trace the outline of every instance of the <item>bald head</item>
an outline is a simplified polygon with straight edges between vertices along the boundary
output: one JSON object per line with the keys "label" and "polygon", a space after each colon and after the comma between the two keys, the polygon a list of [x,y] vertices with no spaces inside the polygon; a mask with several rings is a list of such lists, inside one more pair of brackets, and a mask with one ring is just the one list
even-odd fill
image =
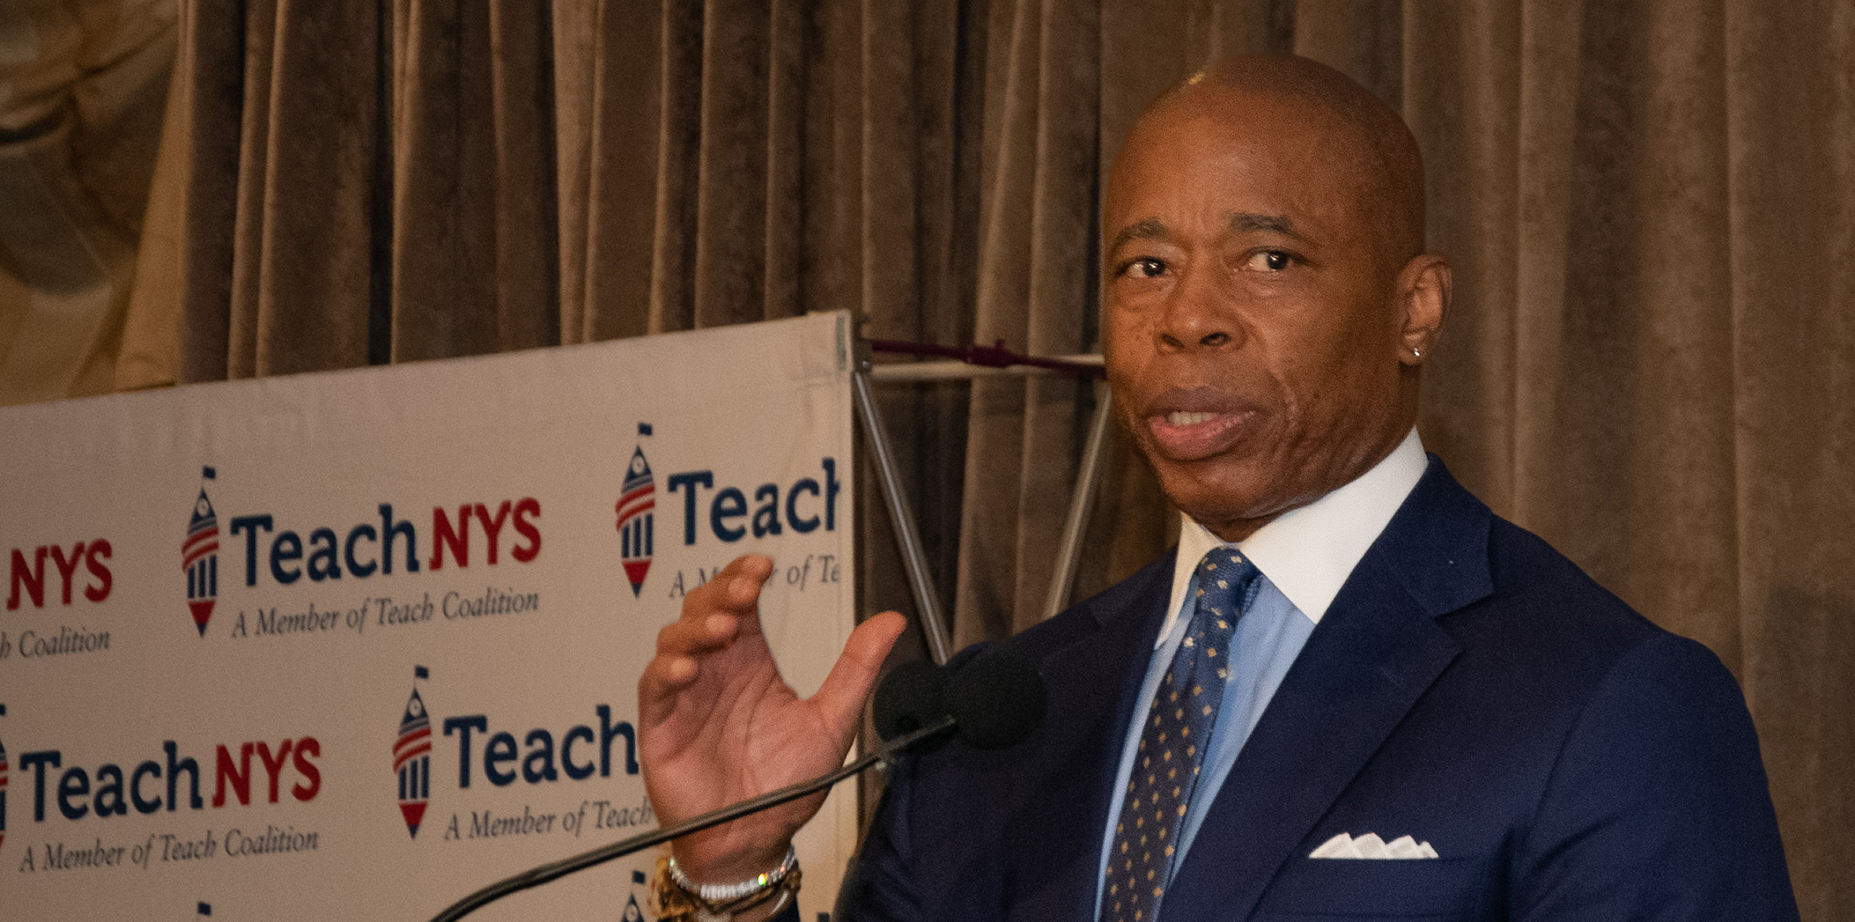
{"label": "bald head", "polygon": [[1350,180],[1362,218],[1371,222],[1388,250],[1385,256],[1400,262],[1425,251],[1424,171],[1418,143],[1400,116],[1381,100],[1343,73],[1311,59],[1290,55],[1244,55],[1219,60],[1170,88],[1145,111],[1129,140],[1140,133],[1142,125],[1157,119],[1205,118],[1234,126],[1253,119],[1287,117],[1320,136],[1320,158],[1334,177]]}

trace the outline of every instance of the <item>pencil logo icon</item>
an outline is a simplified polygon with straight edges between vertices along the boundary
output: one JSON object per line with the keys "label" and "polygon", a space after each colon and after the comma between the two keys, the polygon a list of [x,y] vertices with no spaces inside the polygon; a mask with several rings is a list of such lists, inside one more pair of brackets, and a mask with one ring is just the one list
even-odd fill
{"label": "pencil logo icon", "polygon": [[404,710],[393,752],[394,771],[397,777],[399,806],[411,837],[415,838],[427,805],[429,794],[430,753],[432,748],[430,721],[416,684],[417,680],[430,678],[428,670],[422,666],[415,666],[415,683]]}
{"label": "pencil logo icon", "polygon": [[182,549],[183,569],[186,575],[188,603],[193,622],[202,638],[216,602],[219,534],[215,512],[205,489],[205,481],[215,479],[217,473],[212,466],[202,468],[202,484],[192,512]]}
{"label": "pencil logo icon", "polygon": [[638,428],[640,441],[631,457],[619,500],[616,505],[617,527],[621,537],[621,563],[635,596],[639,596],[651,564],[654,547],[654,479],[649,464],[642,451],[641,438],[652,434],[651,425],[640,422]]}

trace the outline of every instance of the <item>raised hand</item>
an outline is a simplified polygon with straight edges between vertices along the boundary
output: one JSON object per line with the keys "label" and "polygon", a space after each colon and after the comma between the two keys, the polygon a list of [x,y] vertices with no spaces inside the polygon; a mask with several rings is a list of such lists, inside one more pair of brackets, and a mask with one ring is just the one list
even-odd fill
{"label": "raised hand", "polygon": [[[660,630],[656,653],[639,680],[639,746],[646,789],[658,818],[667,824],[830,771],[841,764],[857,732],[861,711],[886,654],[906,625],[901,615],[886,611],[858,625],[817,694],[801,700],[780,677],[759,623],[757,601],[773,564],[766,556],[740,556],[685,598],[681,618]],[[672,846],[678,863],[697,882],[732,883],[771,869],[783,859],[794,833],[821,807],[825,794],[816,795],[677,840]]]}

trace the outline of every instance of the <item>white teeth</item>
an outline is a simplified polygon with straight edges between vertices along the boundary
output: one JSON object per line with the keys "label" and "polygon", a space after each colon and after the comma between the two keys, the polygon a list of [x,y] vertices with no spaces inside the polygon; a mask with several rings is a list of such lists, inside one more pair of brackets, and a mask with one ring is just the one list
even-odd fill
{"label": "white teeth", "polygon": [[1168,415],[1168,423],[1175,426],[1184,426],[1193,425],[1209,421],[1216,418],[1217,414],[1206,412],[1194,412],[1174,411]]}

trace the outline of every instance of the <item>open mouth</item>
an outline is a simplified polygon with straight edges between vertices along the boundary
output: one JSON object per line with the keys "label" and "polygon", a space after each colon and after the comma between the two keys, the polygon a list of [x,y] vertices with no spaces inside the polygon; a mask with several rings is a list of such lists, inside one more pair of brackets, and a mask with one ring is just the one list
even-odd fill
{"label": "open mouth", "polygon": [[1242,437],[1246,423],[1256,415],[1254,410],[1175,410],[1153,413],[1147,417],[1148,430],[1163,457],[1177,461],[1192,461],[1212,456],[1231,447]]}

